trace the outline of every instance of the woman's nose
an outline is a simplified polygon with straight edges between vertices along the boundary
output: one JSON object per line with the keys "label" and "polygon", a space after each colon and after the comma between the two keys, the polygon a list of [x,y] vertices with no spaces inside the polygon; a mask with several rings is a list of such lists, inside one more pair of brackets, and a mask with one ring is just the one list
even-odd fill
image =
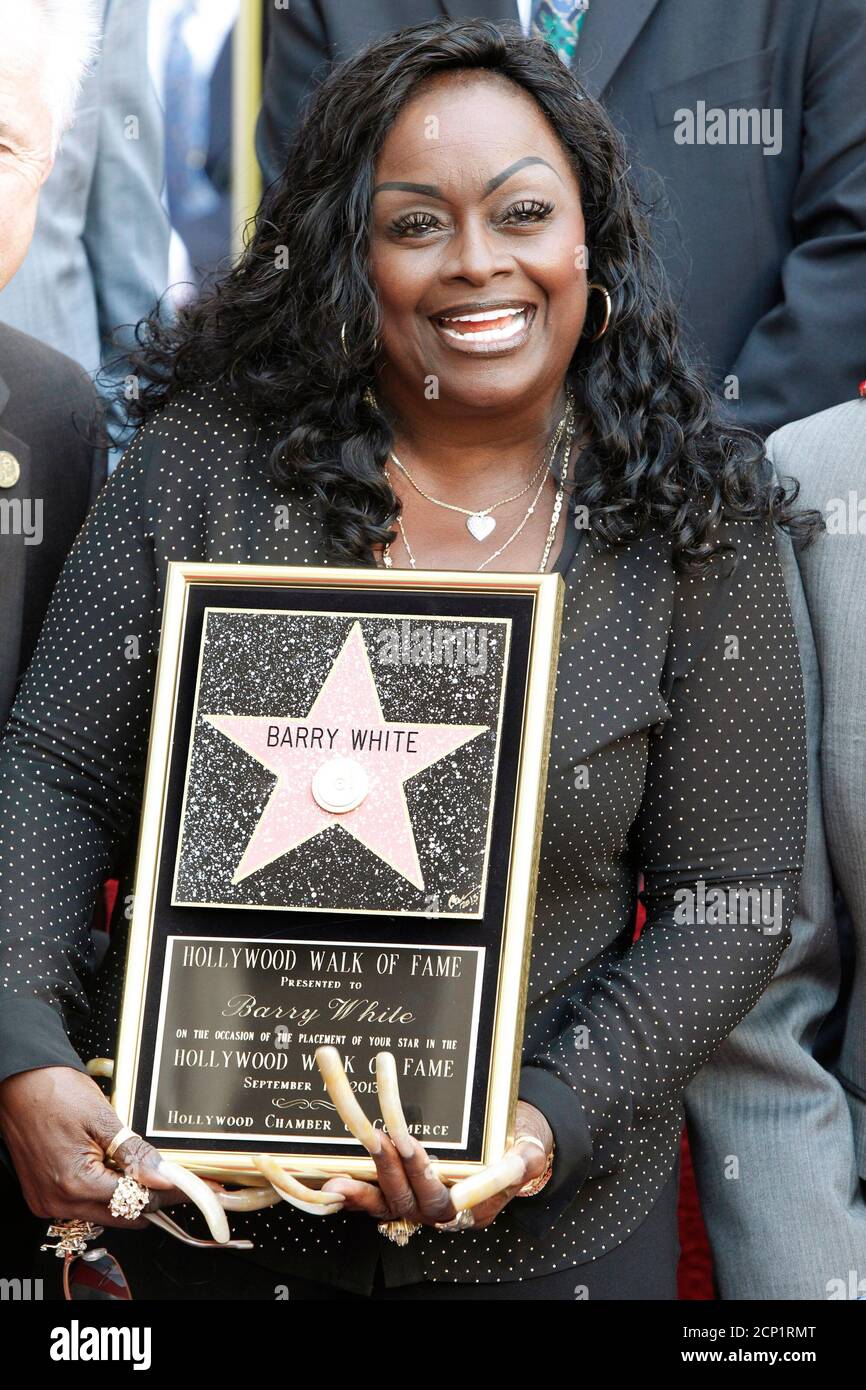
{"label": "woman's nose", "polygon": [[484,284],[496,274],[511,269],[511,260],[501,247],[497,247],[495,234],[480,219],[467,221],[450,241],[448,262],[446,268],[446,277],[464,279],[476,284]]}

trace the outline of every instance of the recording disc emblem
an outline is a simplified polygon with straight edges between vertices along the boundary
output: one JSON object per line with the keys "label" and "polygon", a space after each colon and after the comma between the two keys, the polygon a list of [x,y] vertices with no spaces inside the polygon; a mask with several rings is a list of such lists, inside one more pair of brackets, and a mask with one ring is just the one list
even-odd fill
{"label": "recording disc emblem", "polygon": [[322,809],[335,814],[345,813],[358,807],[369,791],[369,781],[365,771],[353,758],[335,757],[320,766],[313,775],[311,788],[314,799]]}

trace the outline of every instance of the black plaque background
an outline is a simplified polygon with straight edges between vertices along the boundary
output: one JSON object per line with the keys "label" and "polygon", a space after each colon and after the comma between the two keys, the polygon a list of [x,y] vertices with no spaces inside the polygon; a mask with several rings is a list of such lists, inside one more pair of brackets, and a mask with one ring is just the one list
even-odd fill
{"label": "black plaque background", "polygon": [[[393,940],[486,947],[486,953],[467,1148],[442,1150],[442,1157],[479,1161],[482,1155],[483,1127],[502,941],[505,898],[535,595],[484,590],[430,592],[417,588],[331,587],[193,583],[188,586],[186,623],[181,646],[177,699],[155,899],[153,931],[144,1000],[141,1039],[131,1126],[147,1138],[147,1108],[154,1057],[166,940],[169,935],[244,937],[262,940],[299,937],[363,943]],[[368,613],[402,616],[511,618],[511,642],[502,720],[485,909],[481,920],[294,911],[172,906],[171,898],[204,615],[206,607]],[[262,1143],[227,1134],[220,1141],[171,1136],[171,1148],[188,1151],[220,1149],[240,1153],[262,1151]],[[272,1152],[309,1155],[311,1148],[274,1133]],[[379,1117],[374,1095],[357,1097],[372,1120]],[[339,1155],[353,1150],[323,1142],[315,1152]],[[425,1120],[417,1108],[405,1103],[407,1121],[414,1123]],[[166,1144],[166,1139],[152,1139],[157,1146]]]}
{"label": "black plaque background", "polygon": [[[174,988],[169,990],[163,1022],[162,1056],[165,1067],[154,1094],[155,1133],[168,1145],[176,1134],[200,1138],[209,1134],[208,1118],[226,1109],[225,1083],[236,1082],[232,1115],[249,1115],[254,1124],[220,1127],[211,1120],[211,1134],[242,1134],[267,1149],[272,1139],[295,1140],[299,1150],[320,1151],[324,1138],[347,1148],[354,1143],[327,1096],[313,1058],[315,1045],[300,1041],[304,1031],[341,1035],[348,1041],[335,1042],[344,1058],[352,1057],[351,1074],[365,1085],[376,1085],[368,1066],[381,1046],[394,1048],[398,1063],[408,1055],[418,1063],[454,1067],[452,1078],[420,1075],[400,1081],[404,1094],[411,1085],[415,1114],[450,1126],[440,1145],[459,1151],[470,1078],[471,1046],[428,1050],[425,1037],[460,1039],[462,1018],[474,1022],[476,996],[480,1005],[482,954],[463,945],[453,947],[460,960],[460,978],[412,978],[408,967],[418,948],[411,943],[381,943],[371,951],[352,943],[346,953],[350,961],[356,952],[368,953],[366,979],[396,994],[401,1005],[423,1020],[423,1028],[411,1022],[362,1023],[325,1017],[306,1023],[290,1020],[284,1025],[293,1041],[277,1042],[278,1021],[214,1017],[212,1004],[217,984],[222,998],[251,991],[259,998],[274,999],[272,972],[226,962],[227,974],[218,966],[192,967],[188,975],[182,964],[183,946],[190,938],[174,939]],[[326,1011],[335,996],[351,1006],[359,996],[349,988],[324,992],[299,985],[290,989],[291,1004]],[[240,1082],[247,1073],[262,1078],[306,1083],[311,1091],[245,1090]],[[266,1118],[327,1126],[334,1132],[268,1128]],[[218,1040],[213,1034],[213,1023],[253,1033],[253,1040]],[[178,1067],[171,1061],[177,1050],[203,1052],[208,1064]],[[302,978],[316,975],[305,962],[312,948],[296,939],[300,960],[290,973]],[[287,1065],[270,1072],[253,1061],[256,1051],[280,1057]],[[374,970],[378,956],[398,958],[384,983]],[[223,1054],[251,1053],[250,1066],[234,1068],[223,1059]],[[349,1041],[355,1033],[389,1038],[378,1045]],[[401,1050],[394,1039],[418,1035],[419,1047]],[[197,1024],[210,1025],[211,1035],[204,1041],[189,1035]],[[180,1123],[169,1118],[171,1110],[198,1117],[198,1122]],[[422,955],[435,951],[437,960],[449,955],[427,944]],[[337,972],[342,981],[358,978],[353,972]],[[196,1004],[204,1005],[204,1017],[196,1017]],[[261,1028],[274,1040],[261,1041]],[[187,1029],[184,1038],[177,1038],[177,1028]],[[302,1057],[308,1058],[311,1070],[304,1069]],[[218,949],[215,942],[197,948]],[[417,1135],[425,1144],[433,1136]],[[211,1067],[211,1054],[220,1060]],[[255,950],[268,949],[256,941]]]}

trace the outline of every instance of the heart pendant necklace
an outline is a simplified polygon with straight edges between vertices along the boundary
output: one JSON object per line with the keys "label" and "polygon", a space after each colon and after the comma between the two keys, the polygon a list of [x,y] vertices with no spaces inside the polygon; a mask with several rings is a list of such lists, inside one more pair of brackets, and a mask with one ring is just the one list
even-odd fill
{"label": "heart pendant necklace", "polygon": [[523,488],[482,509],[469,509],[437,499],[424,491],[394,452],[390,451],[390,458],[418,494],[433,505],[461,514],[466,518],[465,525],[470,534],[479,543],[484,541],[494,530],[497,524],[493,511],[519,499],[536,486],[540,478],[548,471],[567,424],[573,413],[573,403],[571,391],[567,390],[566,412],[559,422],[549,442],[539,467]]}
{"label": "heart pendant necklace", "polygon": [[479,542],[483,541],[495,528],[496,524],[495,518],[487,512],[469,514],[466,521],[466,526],[471,535]]}
{"label": "heart pendant necklace", "polygon": [[[557,485],[552,514],[539,569],[541,573],[545,572],[558,527],[570,465],[574,436],[574,420],[570,400],[563,421],[564,431],[557,431],[557,439],[561,432],[565,432],[565,443],[561,475]],[[477,571],[483,570],[502,554],[522,532],[536,509],[547,481],[547,474],[545,474],[521,521],[505,542],[479,565],[475,567]],[[409,561],[409,568],[417,569],[417,562],[409,542],[402,516],[398,514],[397,523]],[[389,544],[384,547],[382,561],[386,569],[394,568]],[[467,524],[477,516],[484,520],[484,514],[470,514]],[[390,484],[391,479],[386,466],[385,474]]]}

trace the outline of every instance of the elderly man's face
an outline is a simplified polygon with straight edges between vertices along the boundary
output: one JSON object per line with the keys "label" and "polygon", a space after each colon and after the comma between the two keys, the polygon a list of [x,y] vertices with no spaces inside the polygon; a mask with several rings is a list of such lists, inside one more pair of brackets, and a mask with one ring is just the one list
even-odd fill
{"label": "elderly man's face", "polygon": [[39,190],[52,166],[52,121],[39,72],[40,33],[38,21],[29,17],[29,6],[15,7],[16,15],[0,17],[0,289],[13,277],[23,260],[33,234]]}

